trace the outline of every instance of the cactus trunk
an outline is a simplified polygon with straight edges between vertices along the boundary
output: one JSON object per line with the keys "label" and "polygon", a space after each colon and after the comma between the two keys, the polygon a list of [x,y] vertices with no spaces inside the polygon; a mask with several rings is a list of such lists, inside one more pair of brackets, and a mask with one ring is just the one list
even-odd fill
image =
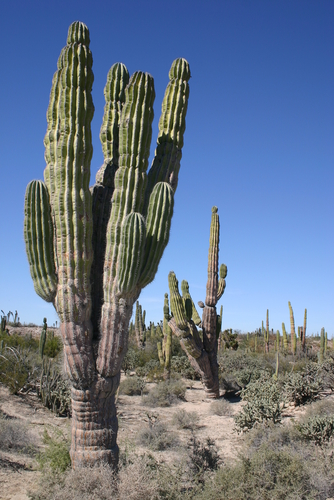
{"label": "cactus trunk", "polygon": [[72,383],[72,435],[71,456],[73,468],[102,461],[116,465],[118,457],[115,395],[119,384],[121,364],[127,349],[129,324],[133,307],[143,287],[154,279],[160,259],[168,241],[182,148],[189,89],[190,65],[183,59],[177,59],[172,65],[162,107],[157,147],[151,170],[146,174],[152,131],[154,88],[153,79],[148,73],[136,72],[130,79],[125,65],[117,63],[109,70],[105,91],[106,105],[100,137],[105,161],[96,176],[96,184],[89,188],[92,145],[90,124],[94,113],[91,91],[93,82],[92,61],[88,28],[83,23],[75,22],[70,26],[66,45],[60,55],[53,80],[47,117],[47,132],[44,140],[46,165],[44,176],[45,182],[31,181],[26,190],[24,234],[30,270],[36,292],[45,300],[54,304],[61,321],[65,368]]}

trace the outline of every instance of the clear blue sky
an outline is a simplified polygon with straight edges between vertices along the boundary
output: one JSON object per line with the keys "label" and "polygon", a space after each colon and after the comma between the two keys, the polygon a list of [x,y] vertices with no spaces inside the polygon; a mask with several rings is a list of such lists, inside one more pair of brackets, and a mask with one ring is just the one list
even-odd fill
{"label": "clear blue sky", "polygon": [[154,75],[156,92],[155,113],[151,154],[154,150],[161,104],[171,62],[178,57],[186,57],[191,67],[190,94],[183,153],[170,240],[154,282],[143,290],[139,300],[146,312],[147,322],[161,320],[164,294],[168,290],[167,277],[170,270],[174,270],[179,280],[188,279],[194,301],[205,300],[205,292],[211,206],[218,205],[221,224],[220,261],[228,266],[227,287],[221,302],[224,307],[223,327],[250,331],[260,326],[269,308],[271,328],[280,329],[283,321],[290,330],[288,300],[293,304],[296,325],[302,325],[305,307],[308,311],[308,334],[325,327],[330,337],[334,335],[334,195],[334,0],[202,0],[98,1],[57,1],[13,0],[1,4],[0,32],[1,48],[0,139],[1,194],[0,199],[0,310],[18,310],[21,321],[41,323],[45,315],[51,325],[57,318],[54,309],[35,294],[26,257],[23,236],[23,205],[26,186],[31,179],[42,179],[45,166],[43,140],[46,129],[46,115],[52,78],[60,51],[66,42],[68,26],[77,19],[89,26],[94,64],[93,96],[95,111],[92,127],[94,151],[91,167],[91,184],[103,160],[99,136],[104,104],[103,90],[108,70],[117,61],[124,62],[131,73],[139,69]]}

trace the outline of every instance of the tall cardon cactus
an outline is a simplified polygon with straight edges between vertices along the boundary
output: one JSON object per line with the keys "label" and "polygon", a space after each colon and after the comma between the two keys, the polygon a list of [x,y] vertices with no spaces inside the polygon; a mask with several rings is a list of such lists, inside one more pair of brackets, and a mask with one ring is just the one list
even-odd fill
{"label": "tall cardon cactus", "polygon": [[[205,304],[200,301],[199,305],[203,308],[202,321],[199,316],[189,293],[189,287],[187,282],[182,282],[182,298],[179,292],[178,283],[175,273],[170,271],[168,278],[170,293],[170,304],[172,315],[169,325],[174,333],[179,337],[181,346],[186,353],[192,366],[200,375],[205,386],[209,397],[219,398],[219,385],[217,355],[217,340],[222,325],[216,311],[216,305],[224,292],[226,284],[227,267],[224,263],[220,267],[219,278],[218,274],[219,232],[220,229],[218,211],[217,207],[213,207],[212,211],[208,265],[208,275]],[[203,342],[195,325],[201,325],[203,334]]]}
{"label": "tall cardon cactus", "polygon": [[72,429],[71,458],[74,467],[101,461],[116,464],[118,456],[115,394],[119,385],[121,364],[128,346],[128,329],[133,307],[142,289],[154,279],[163,252],[168,242],[182,149],[189,89],[190,72],[188,63],[183,59],[174,60],[169,73],[169,81],[163,100],[156,151],[152,165],[147,175],[152,131],[154,88],[153,78],[148,73],[136,72],[131,77],[122,63],[111,66],[104,91],[106,102],[100,137],[105,161],[97,174],[95,186],[89,188],[92,152],[91,123],[94,111],[91,93],[93,80],[89,33],[84,23],[76,22],[69,27],[67,44],[61,52],[53,79],[47,117],[47,132],[44,140],[46,165],[43,181],[31,181],[26,190],[24,234],[30,269],[36,292],[45,300],[54,304],[61,321],[61,333],[64,345],[65,367],[72,384]]}

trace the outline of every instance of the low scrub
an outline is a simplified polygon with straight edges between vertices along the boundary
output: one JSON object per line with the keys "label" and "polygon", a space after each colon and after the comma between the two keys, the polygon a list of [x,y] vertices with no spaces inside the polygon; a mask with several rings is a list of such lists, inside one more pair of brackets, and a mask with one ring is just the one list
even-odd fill
{"label": "low scrub", "polygon": [[183,409],[181,409],[176,411],[173,415],[172,420],[172,424],[176,426],[177,429],[188,429],[193,430],[198,424],[199,420],[199,416],[197,412],[188,412]]}
{"label": "low scrub", "polygon": [[150,418],[148,426],[141,430],[138,434],[138,443],[143,446],[147,447],[153,451],[163,451],[170,448],[174,447],[178,445],[178,440],[176,436],[173,431],[169,429],[166,425],[158,420],[158,419],[154,421]]}
{"label": "low scrub", "polygon": [[145,381],[143,378],[136,376],[131,376],[133,377],[128,377],[121,382],[119,391],[121,395],[122,394],[132,396],[138,395],[142,395],[148,392]]}
{"label": "low scrub", "polygon": [[212,415],[223,416],[229,416],[233,415],[233,413],[232,404],[227,400],[223,398],[220,399],[212,402],[210,406],[210,412]]}
{"label": "low scrub", "polygon": [[143,397],[143,403],[148,406],[155,407],[157,406],[162,407],[166,407],[176,403],[180,399],[184,400],[186,390],[186,386],[182,380],[171,380],[167,382],[159,382],[156,386],[152,388],[148,395]]}
{"label": "low scrub", "polygon": [[235,423],[237,432],[246,431],[252,428],[256,425],[264,421],[271,421],[275,424],[281,421],[282,408],[284,400],[278,383],[272,378],[263,377],[248,384],[247,387],[242,390],[241,395],[242,400],[246,402],[241,411],[235,417]]}
{"label": "low scrub", "polygon": [[12,418],[0,413],[0,449],[4,451],[17,451],[33,455],[35,452],[35,448],[33,444],[34,441],[27,428],[25,424],[21,420]]}

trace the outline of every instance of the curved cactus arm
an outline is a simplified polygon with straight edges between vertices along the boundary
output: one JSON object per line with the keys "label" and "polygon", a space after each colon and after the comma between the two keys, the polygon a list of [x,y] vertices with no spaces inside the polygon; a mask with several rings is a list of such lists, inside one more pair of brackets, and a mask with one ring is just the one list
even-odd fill
{"label": "curved cactus arm", "polygon": [[[183,280],[181,283],[182,298],[184,302],[187,316],[188,318],[193,320],[196,326],[200,326],[201,324],[201,319],[196,309],[196,308],[189,291],[189,285],[187,281]],[[189,309],[189,311],[186,310]]]}
{"label": "curved cactus arm", "polygon": [[221,264],[219,274],[220,275],[218,284],[217,301],[218,302],[222,296],[224,292],[226,287],[226,283],[225,279],[227,275],[227,267],[225,264]]}
{"label": "curved cactus arm", "polygon": [[188,355],[189,355],[196,359],[200,357],[202,353],[202,349],[197,344],[190,328],[190,323],[187,319],[183,301],[178,288],[178,282],[174,272],[169,272],[168,279],[170,294],[170,305],[173,316],[169,322],[169,325],[173,332],[175,334],[179,337]]}
{"label": "curved cactus arm", "polygon": [[166,89],[162,105],[162,110],[159,122],[159,131],[156,150],[152,165],[148,174],[148,184],[146,196],[147,203],[154,186],[159,182],[168,182],[172,187],[174,192],[176,191],[182,153],[183,137],[185,130],[185,118],[187,109],[189,94],[189,88],[188,81],[190,78],[190,70],[188,62],[184,59],[180,58],[173,61],[169,74],[170,81]]}
{"label": "curved cactus arm", "polygon": [[53,235],[54,231],[51,214],[51,207],[49,201],[49,194],[46,185],[40,181],[33,181],[28,184],[25,197],[24,215],[24,236],[27,256],[36,293],[47,302],[53,302],[56,296],[57,284],[57,278],[55,270],[53,240]]}
{"label": "curved cactus arm", "polygon": [[164,182],[160,182],[154,188],[150,197],[146,225],[146,240],[145,253],[143,257],[143,263],[138,282],[138,286],[142,288],[153,281],[159,265],[161,258],[169,240],[169,236],[174,204],[174,194],[172,189],[168,183]]}

